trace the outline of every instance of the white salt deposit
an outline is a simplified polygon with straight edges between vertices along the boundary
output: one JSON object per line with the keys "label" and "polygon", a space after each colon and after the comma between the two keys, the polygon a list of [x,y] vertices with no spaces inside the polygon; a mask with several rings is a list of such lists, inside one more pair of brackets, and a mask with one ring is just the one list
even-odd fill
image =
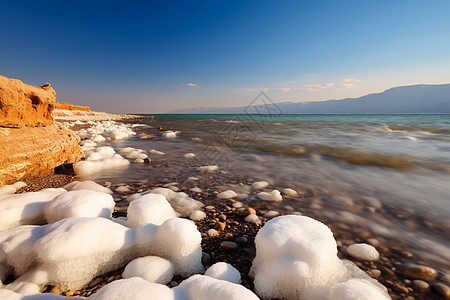
{"label": "white salt deposit", "polygon": [[236,197],[237,195],[234,191],[230,190],[228,190],[223,192],[222,192],[218,194],[217,193],[217,198],[222,199],[230,199]]}
{"label": "white salt deposit", "polygon": [[264,215],[265,218],[273,218],[278,216],[279,214],[279,212],[278,211],[274,211],[273,210],[266,212]]}
{"label": "white salt deposit", "polygon": [[165,155],[165,153],[160,151],[154,150],[156,149],[152,149],[148,152],[151,154],[161,155]]}
{"label": "white salt deposit", "polygon": [[261,224],[261,221],[256,214],[250,214],[244,218],[244,221],[249,223],[260,224]]}
{"label": "white salt deposit", "polygon": [[206,299],[223,300],[248,300],[259,299],[253,292],[241,285],[203,275],[195,275],[183,281],[179,286],[172,289],[175,293],[176,299],[202,300]]}
{"label": "white salt deposit", "polygon": [[124,271],[122,275],[124,279],[125,278],[139,277],[147,281],[152,282],[163,284],[167,284],[171,281],[174,274],[174,267],[172,263],[166,259],[155,256],[147,256],[138,258],[132,261],[126,266]]}
{"label": "white salt deposit", "polygon": [[236,197],[236,199],[241,200],[246,200],[251,196],[248,194],[237,194]]}
{"label": "white salt deposit", "polygon": [[223,262],[218,262],[213,265],[206,270],[205,275],[214,278],[221,280],[224,280],[233,283],[240,284],[241,282],[241,276],[239,271],[230,264]]}
{"label": "white salt deposit", "polygon": [[157,188],[152,190],[142,193],[143,195],[149,193],[160,194],[164,195],[171,205],[174,210],[182,217],[187,217],[191,215],[195,211],[200,210],[203,205],[200,201],[195,200],[189,197],[186,193],[180,192],[176,192],[168,188]]}
{"label": "white salt deposit", "polygon": [[202,190],[200,188],[196,187],[192,188],[191,187],[190,191],[196,193],[202,193]]}
{"label": "white salt deposit", "polygon": [[259,194],[257,195],[260,200],[269,201],[275,201],[279,202],[283,200],[283,199],[280,192],[278,190],[274,190],[270,193],[264,192],[257,193]]}
{"label": "white salt deposit", "polygon": [[261,189],[266,187],[270,184],[268,182],[264,181],[258,181],[260,182],[255,182],[251,184],[251,187],[254,189]]}
{"label": "white salt deposit", "polygon": [[170,138],[175,138],[177,135],[177,133],[173,131],[169,130],[167,131],[166,131],[163,133],[162,134],[163,137]]}
{"label": "white salt deposit", "polygon": [[40,287],[50,283],[57,286],[62,290],[75,290],[81,288],[96,276],[119,268],[135,257],[154,255],[164,258],[172,262],[174,267],[174,273],[183,276],[189,276],[203,271],[200,233],[192,222],[185,219],[175,218],[168,220],[161,225],[147,224],[132,230],[105,218],[67,218],[50,225],[40,226],[22,226],[8,230],[0,231],[0,269],[3,273],[1,279],[5,278],[13,271],[18,278],[12,283],[5,287],[21,293],[33,294],[38,292]]}
{"label": "white salt deposit", "polygon": [[358,259],[363,260],[371,261],[378,260],[379,258],[379,254],[377,250],[373,246],[363,243],[359,243],[351,245],[347,248],[347,252],[352,256]]}
{"label": "white salt deposit", "polygon": [[196,154],[192,153],[186,153],[188,154],[184,154],[183,157],[187,159],[191,159],[196,157]]}
{"label": "white salt deposit", "polygon": [[166,220],[177,217],[176,212],[172,208],[170,204],[163,195],[157,194],[147,194],[135,200],[130,203],[127,211],[128,213],[128,220],[126,225],[129,227],[136,227],[144,224],[151,223],[157,225],[163,224]]}
{"label": "white salt deposit", "polygon": [[136,150],[135,148],[131,147],[126,147],[121,149],[117,152],[120,154],[127,154],[131,152]]}
{"label": "white salt deposit", "polygon": [[98,184],[93,181],[74,181],[70,183],[64,186],[64,187],[67,191],[82,190],[89,190],[98,192],[102,193],[111,194],[113,193],[110,189],[102,186]]}
{"label": "white salt deposit", "polygon": [[218,169],[218,165],[210,165],[208,166],[202,166],[197,168],[197,170],[205,172],[213,172],[217,170]]}
{"label": "white salt deposit", "polygon": [[[353,278],[360,278],[374,289],[378,290],[379,294],[388,297],[387,290],[376,281],[372,279],[356,266],[341,260],[337,256],[337,247],[332,232],[326,225],[309,217],[289,215],[275,218],[269,221],[265,225],[258,233],[255,239],[256,250],[256,256],[253,262],[251,271],[254,276],[255,291],[262,298],[305,299],[341,299],[330,297],[330,292],[335,285],[345,282]],[[385,299],[384,297],[372,298],[375,299]]]}
{"label": "white salt deposit", "polygon": [[284,194],[289,197],[294,197],[298,195],[298,192],[290,188],[286,188],[282,190],[283,194]]}
{"label": "white salt deposit", "polygon": [[12,185],[3,185],[5,186],[0,186],[0,194],[13,194],[15,193],[17,189]]}
{"label": "white salt deposit", "polygon": [[370,282],[364,279],[354,278],[345,282],[336,284],[337,285],[333,286],[329,294],[329,299],[350,300],[384,300],[391,299],[385,292],[376,287]]}
{"label": "white salt deposit", "polygon": [[125,168],[129,166],[130,162],[128,160],[117,154],[115,154],[111,157],[104,157],[100,160],[96,161],[82,161],[78,162],[73,165],[75,173],[79,176],[83,177],[87,176],[107,170],[117,169],[121,168]]}
{"label": "white salt deposit", "polygon": [[135,163],[144,163],[145,162],[144,159],[142,159],[138,158],[140,159],[136,159],[132,162]]}
{"label": "white salt deposit", "polygon": [[150,282],[138,277],[134,277],[132,278],[118,280],[106,285],[88,299],[91,300],[105,300],[134,299],[147,299],[170,300],[175,300],[174,293],[171,289],[164,285]]}
{"label": "white salt deposit", "polygon": [[53,223],[62,219],[72,217],[97,217],[110,218],[115,206],[115,203],[112,196],[109,194],[102,193],[89,190],[77,190],[71,191],[59,195],[45,205],[44,210],[46,219],[48,223]]}
{"label": "white salt deposit", "polygon": [[195,211],[190,215],[190,219],[194,221],[199,221],[205,218],[206,216],[206,214],[202,211]]}
{"label": "white salt deposit", "polygon": [[26,183],[22,181],[17,181],[19,182],[16,182],[13,184],[12,185],[14,188],[19,189],[23,187],[26,187],[27,185]]}
{"label": "white salt deposit", "polygon": [[38,192],[33,192],[21,194],[6,194],[0,195],[0,229],[6,229],[22,225],[33,224],[39,225],[46,223],[44,215],[44,208],[47,203],[60,194],[68,192],[65,189],[59,188],[57,189],[44,189]]}
{"label": "white salt deposit", "polygon": [[242,208],[243,206],[244,205],[240,202],[236,202],[231,205],[235,208]]}

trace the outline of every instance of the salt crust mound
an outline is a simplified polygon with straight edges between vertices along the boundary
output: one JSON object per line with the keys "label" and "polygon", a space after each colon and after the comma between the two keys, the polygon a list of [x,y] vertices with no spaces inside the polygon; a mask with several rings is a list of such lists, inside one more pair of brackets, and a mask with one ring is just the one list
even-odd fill
{"label": "salt crust mound", "polygon": [[[337,246],[331,230],[324,224],[309,217],[289,215],[275,218],[267,222],[255,237],[256,253],[251,270],[254,276],[255,291],[261,298],[268,299],[272,298],[293,299],[340,299],[333,296],[330,291],[339,283],[345,283],[345,290],[359,291],[362,286],[367,287],[367,291],[375,296],[371,300],[384,299],[389,299],[386,288],[371,278],[356,266],[341,260],[337,256]],[[334,293],[341,293],[342,289],[338,286]],[[356,277],[359,281],[350,281]]]}
{"label": "salt crust mound", "polygon": [[379,254],[377,250],[372,246],[364,243],[359,243],[351,245],[347,248],[347,252],[352,256],[361,260],[365,260],[369,261],[378,260],[379,256]]}
{"label": "salt crust mound", "polygon": [[118,280],[104,286],[96,293],[87,299],[94,300],[134,300],[147,299],[170,300],[175,300],[174,293],[171,289],[164,285],[150,282],[138,277],[133,277],[133,278]]}
{"label": "salt crust mound", "polygon": [[128,213],[128,220],[126,224],[129,227],[135,227],[149,223],[160,225],[169,219],[177,217],[177,213],[173,209],[170,204],[163,195],[159,194],[147,194],[135,200],[130,203],[127,211]]}
{"label": "salt crust mound", "polygon": [[339,283],[332,287],[329,295],[329,299],[350,300],[362,300],[385,299],[391,299],[383,291],[379,289],[374,287],[371,283],[366,280],[358,278],[354,278],[342,283]]}
{"label": "salt crust mound", "polygon": [[61,188],[55,189],[44,189],[38,192],[33,192],[22,194],[4,194],[0,195],[0,230],[14,227],[22,225],[37,224],[46,224],[44,213],[44,208],[46,204],[59,194],[66,193],[67,191]]}
{"label": "salt crust mound", "polygon": [[82,129],[77,132],[81,139],[87,139],[94,140],[98,135],[102,136],[106,139],[119,140],[129,137],[136,134],[130,127],[132,126],[123,123],[112,121],[106,121],[98,122],[90,121],[85,123],[92,125],[87,129]]}
{"label": "salt crust mound", "polygon": [[213,172],[217,170],[218,169],[218,165],[209,165],[207,166],[202,166],[197,168],[198,171],[207,172]]}
{"label": "salt crust mound", "polygon": [[[95,148],[95,152],[89,154],[85,161],[79,161],[73,165],[75,173],[79,176],[83,177],[87,176],[106,170],[122,168],[126,167],[131,163],[120,155],[115,153],[114,149],[112,147],[108,147],[103,147]],[[112,148],[112,152],[108,151]]]}
{"label": "salt crust mound", "polygon": [[213,278],[227,281],[233,283],[239,284],[241,283],[241,279],[240,272],[230,264],[223,262],[218,262],[213,265],[206,270],[205,275]]}
{"label": "salt crust mound", "polygon": [[182,217],[188,217],[194,212],[201,209],[205,205],[201,202],[193,199],[189,197],[186,193],[182,192],[175,192],[168,188],[156,188],[151,190],[144,192],[140,194],[135,194],[127,198],[127,201],[134,201],[141,196],[148,194],[160,194],[164,196],[170,204],[175,211]]}
{"label": "salt crust mound", "polygon": [[132,261],[126,266],[124,271],[121,277],[126,278],[139,277],[147,281],[152,282],[163,284],[167,284],[172,280],[174,272],[174,267],[172,263],[168,260],[155,256],[147,256],[138,258]]}
{"label": "salt crust mound", "polygon": [[108,194],[112,194],[113,192],[108,188],[102,186],[98,184],[93,181],[74,181],[70,183],[64,186],[64,187],[67,191],[80,190],[89,190]]}
{"label": "salt crust mound", "polygon": [[217,193],[217,198],[222,199],[229,199],[233,198],[237,196],[236,192],[232,191],[233,190],[229,190],[222,192],[218,194]]}
{"label": "salt crust mound", "polygon": [[135,258],[143,256],[155,255],[166,259],[172,262],[174,267],[174,273],[186,277],[196,273],[203,272],[201,243],[201,236],[195,225],[189,220],[177,218],[171,219],[159,226],[152,224],[148,224],[132,229],[123,226],[105,218],[67,218],[50,225],[38,226],[23,226],[0,232],[0,280],[4,280],[11,271],[19,278],[5,287],[25,295],[39,293],[39,288],[47,284],[54,284],[62,290],[76,290],[91,281],[94,277],[119,268]]}
{"label": "salt crust mound", "polygon": [[172,289],[175,293],[175,299],[180,300],[201,300],[205,299],[224,300],[246,300],[259,299],[253,292],[241,285],[203,275],[195,275],[183,281],[179,286]]}
{"label": "salt crust mound", "polygon": [[76,191],[71,191],[58,195],[44,206],[45,217],[48,223],[53,223],[60,220],[71,217],[97,217],[110,218],[115,206],[114,198],[108,194],[87,190],[74,190]]}
{"label": "salt crust mound", "polygon": [[260,200],[269,201],[275,201],[279,202],[283,200],[281,193],[277,190],[273,190],[271,193],[263,192],[258,193],[258,195],[257,195]]}

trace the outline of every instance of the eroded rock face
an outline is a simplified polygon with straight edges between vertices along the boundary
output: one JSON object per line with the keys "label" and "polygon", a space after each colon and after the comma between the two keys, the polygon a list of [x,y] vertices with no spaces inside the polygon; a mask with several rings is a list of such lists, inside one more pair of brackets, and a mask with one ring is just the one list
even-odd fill
{"label": "eroded rock face", "polygon": [[17,79],[10,79],[0,75],[0,126],[4,127],[43,126],[49,125],[53,123],[52,112],[56,104],[56,91],[48,84],[38,86],[28,85]]}
{"label": "eroded rock face", "polygon": [[70,110],[70,111],[74,110],[85,111],[91,111],[90,107],[86,106],[75,105],[70,103],[58,101],[56,103],[55,109],[66,110]]}
{"label": "eroded rock face", "polygon": [[54,168],[65,162],[72,163],[80,160],[83,154],[78,144],[79,138],[70,130],[58,123],[43,127],[0,128],[0,186],[14,182],[24,178],[50,174],[54,172]]}

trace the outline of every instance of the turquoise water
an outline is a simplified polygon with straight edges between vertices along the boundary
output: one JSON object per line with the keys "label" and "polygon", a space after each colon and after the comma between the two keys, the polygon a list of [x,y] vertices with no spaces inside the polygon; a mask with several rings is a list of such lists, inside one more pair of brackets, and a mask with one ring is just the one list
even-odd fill
{"label": "turquoise water", "polygon": [[[154,115],[156,120],[138,119],[131,122],[146,123],[151,128],[137,129],[138,133],[145,132],[161,137],[160,126],[165,130],[180,131],[175,139],[162,138],[149,140],[139,139],[139,135],[125,141],[112,142],[116,148],[128,146],[147,150],[154,149],[165,152],[165,156],[150,156],[153,164],[167,165],[167,168],[153,169],[144,166],[132,164],[128,170],[102,178],[133,182],[146,180],[150,182],[162,181],[166,182],[175,181],[187,176],[198,176],[195,166],[208,165],[219,165],[221,171],[249,181],[267,180],[273,189],[293,188],[304,194],[303,202],[322,209],[308,211],[316,217],[369,231],[375,236],[393,239],[406,244],[418,254],[444,269],[450,269],[450,218],[450,114],[410,114],[388,115],[376,115]],[[373,198],[383,205],[381,209],[372,210],[362,205]],[[278,209],[288,208],[303,212],[295,201],[285,201]],[[191,151],[197,155],[195,162],[186,162],[182,155]]]}

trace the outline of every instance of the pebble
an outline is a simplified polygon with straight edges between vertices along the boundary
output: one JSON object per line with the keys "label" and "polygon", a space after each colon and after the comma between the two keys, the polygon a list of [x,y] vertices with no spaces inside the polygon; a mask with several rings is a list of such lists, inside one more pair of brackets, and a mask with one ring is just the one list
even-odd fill
{"label": "pebble", "polygon": [[116,188],[115,191],[119,193],[123,193],[131,191],[130,190],[128,187],[124,186],[120,186]]}
{"label": "pebble", "polygon": [[426,281],[430,281],[434,280],[437,276],[437,271],[429,267],[410,263],[404,265],[403,275],[408,278],[415,279],[420,279]]}
{"label": "pebble", "polygon": [[413,283],[417,290],[418,289],[420,291],[427,291],[429,288],[429,284],[426,282],[422,280],[414,280]]}
{"label": "pebble", "polygon": [[61,292],[59,288],[55,286],[48,292],[50,293],[58,295],[61,295]]}
{"label": "pebble", "polygon": [[209,206],[211,205],[207,206],[204,208],[207,210],[213,210],[216,208],[213,206]]}
{"label": "pebble", "polygon": [[248,241],[247,237],[243,236],[238,238],[237,237],[236,242],[242,244],[246,244]]}
{"label": "pebble", "polygon": [[202,264],[206,265],[207,264],[210,262],[211,258],[211,256],[207,253],[206,252],[202,252]]}
{"label": "pebble", "polygon": [[178,192],[179,190],[179,188],[178,187],[171,185],[173,186],[169,186],[168,188],[175,192]]}
{"label": "pebble", "polygon": [[94,287],[102,282],[103,282],[103,278],[99,277],[97,278],[92,281],[91,282],[88,286],[90,288]]}
{"label": "pebble", "polygon": [[215,237],[219,235],[218,231],[214,229],[209,229],[207,233],[209,235],[207,236],[214,237]]}
{"label": "pebble", "polygon": [[64,291],[64,296],[69,297],[70,297],[74,295],[74,291],[70,290],[69,290],[65,292]]}
{"label": "pebble", "polygon": [[216,223],[214,228],[219,231],[224,231],[226,227],[226,224],[223,222],[218,222]]}
{"label": "pebble", "polygon": [[272,218],[273,218],[279,215],[279,212],[277,211],[272,211],[274,210],[270,211],[269,211],[264,214],[264,217],[269,219]]}
{"label": "pebble", "polygon": [[225,240],[228,240],[232,238],[233,236],[234,235],[230,233],[226,233],[224,237]]}
{"label": "pebble", "polygon": [[175,281],[171,281],[170,283],[170,287],[175,287],[179,285],[179,283]]}
{"label": "pebble", "polygon": [[407,294],[409,292],[408,288],[407,288],[404,286],[398,283],[396,283],[395,285],[394,283],[393,290],[399,293],[402,293]]}
{"label": "pebble", "polygon": [[379,279],[377,278],[381,275],[381,271],[377,269],[372,269],[369,271],[371,276],[372,277],[376,279]]}
{"label": "pebble", "polygon": [[236,243],[229,241],[224,241],[221,243],[221,247],[227,250],[234,250],[238,248],[238,245]]}
{"label": "pebble", "polygon": [[247,216],[251,214],[255,214],[256,216],[256,210],[250,207],[246,208],[242,211],[243,216],[244,215]]}
{"label": "pebble", "polygon": [[191,187],[190,191],[196,193],[202,193],[202,190],[200,188],[196,187],[192,188]]}
{"label": "pebble", "polygon": [[218,217],[219,220],[224,221],[228,218],[223,214],[220,214]]}
{"label": "pebble", "polygon": [[231,205],[235,208],[242,208],[243,206],[244,205],[240,202],[236,202]]}
{"label": "pebble", "polygon": [[359,243],[351,245],[347,248],[347,252],[352,256],[358,259],[362,260],[371,261],[378,260],[379,256],[379,254],[377,250],[372,246],[364,243]]}
{"label": "pebble", "polygon": [[294,190],[290,188],[286,188],[282,190],[283,194],[289,197],[294,197],[298,195],[297,191]]}
{"label": "pebble", "polygon": [[450,299],[450,287],[440,282],[435,283],[431,284],[431,288],[436,291],[442,296],[445,298],[443,299]]}

